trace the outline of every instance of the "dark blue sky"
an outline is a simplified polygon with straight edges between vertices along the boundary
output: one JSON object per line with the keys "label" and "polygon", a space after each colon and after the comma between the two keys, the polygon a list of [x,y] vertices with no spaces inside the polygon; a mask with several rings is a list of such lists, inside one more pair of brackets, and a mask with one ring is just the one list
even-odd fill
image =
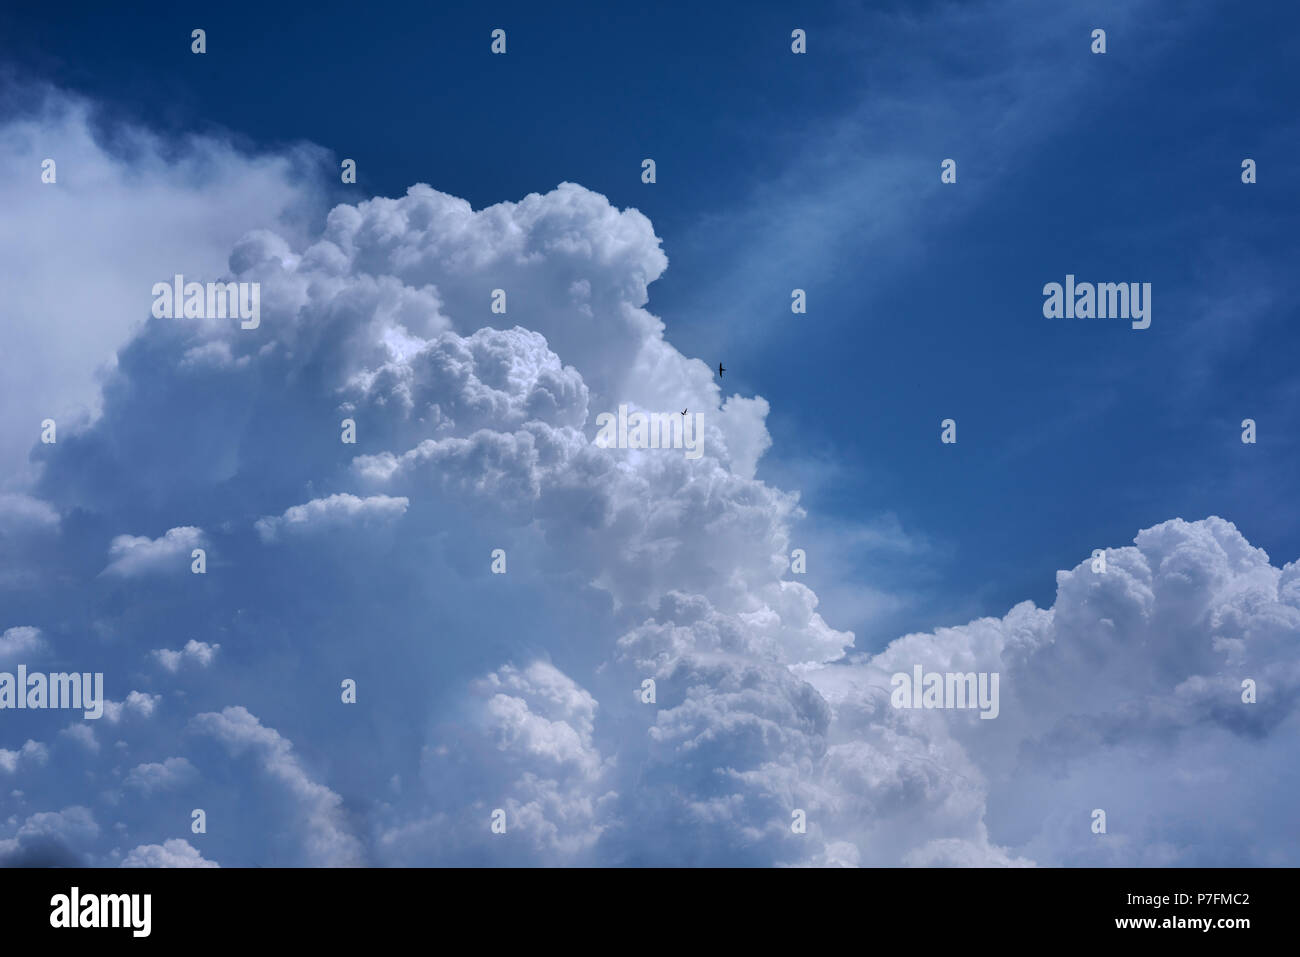
{"label": "dark blue sky", "polygon": [[[1033,3],[1000,5],[995,19],[943,4],[832,4],[791,13],[787,5],[680,6],[490,4],[456,12],[431,5],[314,4],[293,9],[223,2],[180,11],[168,4],[93,10],[25,5],[0,12],[0,56],[16,79],[51,81],[169,133],[225,129],[259,151],[306,140],[359,162],[359,184],[338,196],[399,195],[417,181],[485,206],[573,180],[651,218],[671,263],[648,302],[682,352],[728,366],[727,389],[768,399],[774,445],[759,474],[803,493],[814,541],[837,542],[835,577],[908,597],[906,606],[861,621],[847,596],[820,588],[815,547],[808,576],[832,625],[857,631],[862,651],[900,633],[1002,612],[1024,597],[1051,604],[1055,572],[1166,518],[1223,515],[1280,563],[1300,556],[1300,522],[1288,500],[1297,470],[1297,181],[1300,159],[1296,106],[1299,14],[1292,5],[1156,4],[1130,15],[1120,3],[1064,11]],[[1041,287],[1070,273],[1082,280],[1152,282],[1153,325],[1043,319]],[[790,315],[790,289],[808,289],[809,315]],[[939,444],[939,420],[958,419],[958,445]],[[488,54],[492,28],[508,30],[508,56]],[[793,27],[809,31],[809,55],[789,53]],[[940,160],[958,159],[958,184],[939,184]],[[1091,28],[1108,29],[1108,53],[1089,53]],[[188,52],[193,27],[207,29],[208,55]],[[1242,445],[1239,422],[1258,420],[1259,444]],[[1240,183],[1242,158],[1258,161],[1259,183]],[[640,183],[642,158],[657,160],[658,183]]]}

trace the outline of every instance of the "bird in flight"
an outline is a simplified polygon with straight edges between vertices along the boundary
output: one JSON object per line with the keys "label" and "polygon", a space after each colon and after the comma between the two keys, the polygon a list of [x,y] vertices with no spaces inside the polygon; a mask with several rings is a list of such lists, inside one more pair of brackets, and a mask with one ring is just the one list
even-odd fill
{"label": "bird in flight", "polygon": [[684,416],[686,415],[688,410],[686,409],[684,409],[681,414]]}
{"label": "bird in flight", "polygon": [[725,371],[725,369],[721,363],[719,362],[718,371],[720,379]]}

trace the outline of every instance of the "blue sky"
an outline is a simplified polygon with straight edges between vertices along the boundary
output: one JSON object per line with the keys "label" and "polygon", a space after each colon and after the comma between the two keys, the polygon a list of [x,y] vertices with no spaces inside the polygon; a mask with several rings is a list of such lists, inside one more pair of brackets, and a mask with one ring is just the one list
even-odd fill
{"label": "blue sky", "polygon": [[[235,757],[252,749],[316,824],[301,847],[269,852],[252,836],[195,852],[222,862],[411,862],[389,852],[410,842],[434,862],[680,862],[629,824],[641,814],[676,836],[667,802],[637,806],[620,774],[690,776],[658,751],[698,715],[686,690],[643,746],[615,746],[640,712],[603,694],[614,666],[694,670],[701,687],[726,688],[704,650],[737,628],[781,705],[757,712],[781,727],[787,704],[811,737],[769,760],[741,741],[697,769],[799,767],[880,743],[853,733],[873,668],[910,670],[905,634],[928,631],[936,660],[959,660],[989,616],[1001,622],[995,658],[1040,676],[1119,652],[1096,635],[1125,624],[1106,600],[1057,592],[1095,548],[1126,549],[1160,581],[1142,627],[1217,649],[1247,627],[1235,602],[1266,577],[1283,607],[1300,533],[1288,492],[1300,467],[1297,404],[1296,12],[1216,4],[899,3],[618,8],[505,4],[464,9],[242,6],[0,12],[0,74],[10,162],[68,143],[57,186],[73,199],[56,214],[26,187],[11,186],[16,229],[3,250],[34,279],[9,291],[17,364],[6,397],[23,419],[54,403],[75,421],[54,451],[37,448],[0,488],[21,520],[0,623],[22,647],[80,649],[89,663],[203,642],[177,669],[132,672],[167,703],[166,677],[205,672],[203,688],[181,688],[197,753],[151,738],[156,757],[98,775],[183,755],[226,801],[248,800]],[[1105,853],[1062,839],[1046,817],[1022,829],[1015,809],[1050,790],[1049,760],[1018,769],[1009,755],[1061,749],[1040,695],[1025,693],[1002,722],[1023,730],[993,745],[928,728],[917,739],[948,755],[946,783],[988,777],[968,821],[927,820],[898,848],[846,810],[809,856],[741,836],[775,793],[862,788],[842,766],[743,797],[734,830],[701,842],[699,817],[681,842],[712,862],[1234,863],[1268,861],[1269,816],[1246,838],[1192,805]],[[501,516],[447,477],[520,454],[515,403],[554,393],[549,430],[581,429],[621,399],[705,408],[719,415],[718,514],[658,471],[603,500],[578,466],[492,487]],[[349,393],[394,340],[362,331],[378,277],[403,285],[401,335],[459,337],[439,362],[468,362],[485,384],[503,355],[525,370],[488,405],[511,410],[495,423],[390,356],[385,373],[441,396],[448,433],[369,423],[351,465],[325,445],[276,433],[292,421],[334,429],[339,395],[383,418],[407,391]],[[529,854],[433,836],[453,773],[429,767],[483,741],[524,743],[525,756],[456,769],[469,782],[528,779],[528,741],[561,740],[574,747],[555,790],[518,799],[539,835]],[[274,289],[266,332],[285,352],[246,353],[224,334],[175,332],[108,284],[225,267]],[[120,848],[90,793],[114,793],[102,780],[76,801],[98,824],[57,808],[15,807],[10,842],[58,828],[85,855],[188,860],[161,828],[127,820]],[[136,583],[162,565],[112,571],[111,541],[198,527],[223,569],[199,595]],[[1042,286],[1065,278],[1152,283],[1152,325],[1044,319]],[[470,271],[424,225],[454,234],[465,213],[421,196],[326,221],[334,204],[402,196],[420,182],[479,211],[503,202],[543,264],[531,273],[489,224],[469,230]],[[1172,694],[1189,730],[1200,726],[1193,678],[1237,673],[1144,632],[1137,658],[1105,665],[1164,676],[1134,696]],[[323,686],[348,669],[391,699],[363,722],[276,696],[274,674],[311,663]],[[802,617],[802,592],[777,599],[757,566],[725,582],[727,555],[757,555],[804,546],[819,616]],[[347,547],[303,546],[288,563],[252,521],[326,500],[303,524],[346,530]],[[1070,704],[1132,733],[1122,760],[1141,765],[1160,722],[1101,691]],[[501,599],[476,558],[504,540],[546,568]],[[506,266],[525,290],[508,322],[466,311]],[[588,335],[552,298],[586,269],[603,333]],[[499,446],[392,463],[426,439],[470,442],[469,422],[497,430]],[[636,487],[648,496],[642,531],[610,519],[610,552],[584,536]],[[676,659],[641,630],[650,619],[697,635],[696,658]],[[1292,611],[1282,611],[1252,661],[1284,670]],[[653,529],[698,507],[713,523],[701,542]],[[1057,611],[1058,629],[1001,617],[1025,600]],[[1268,760],[1292,715],[1289,703],[1255,730]],[[1069,782],[1087,782],[1109,764],[1077,742]],[[53,748],[29,714],[30,729],[0,742],[18,768],[26,739]],[[381,630],[393,643],[379,659],[357,659],[355,637]],[[345,252],[347,271],[303,252],[323,235]],[[1183,618],[1181,580],[1219,597]],[[40,764],[55,781],[80,766],[54,749]],[[461,637],[430,651],[421,636],[428,621]],[[47,264],[85,262],[74,293]],[[1010,651],[1029,632],[1041,652],[1031,667]],[[82,336],[83,294],[107,309]],[[680,566],[635,576],[671,546]],[[508,30],[507,56],[487,52],[492,28]],[[340,158],[358,161],[356,185],[337,181]],[[787,687],[787,668],[813,665],[806,685]],[[790,53],[792,28],[808,30],[808,55]],[[723,799],[701,783],[690,813]],[[565,237],[598,251],[574,266]],[[790,314],[794,287],[808,291],[808,315]],[[207,29],[208,53],[190,54],[192,28]],[[957,420],[957,444],[940,444],[940,420]],[[538,719],[553,737],[506,734]],[[1133,802],[1148,784],[1137,770],[1124,779]],[[1258,443],[1240,442],[1242,418],[1258,421]],[[472,689],[506,689],[477,712]],[[1106,55],[1088,51],[1095,27],[1107,30]],[[657,183],[640,182],[642,158],[656,159]],[[585,694],[622,731],[590,719]],[[958,182],[940,183],[940,161],[952,157]],[[1258,163],[1258,183],[1240,182],[1245,157]],[[854,666],[835,667],[851,631]],[[1219,753],[1195,758],[1234,777]],[[1185,769],[1195,748],[1162,756]],[[409,783],[388,794],[387,766]],[[504,334],[517,322],[546,340]],[[629,291],[649,275],[648,303]]]}

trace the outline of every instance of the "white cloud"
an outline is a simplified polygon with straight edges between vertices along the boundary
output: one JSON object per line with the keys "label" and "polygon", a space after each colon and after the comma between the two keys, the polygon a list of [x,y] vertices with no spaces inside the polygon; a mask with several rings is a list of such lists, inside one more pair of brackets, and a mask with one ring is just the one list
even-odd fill
{"label": "white cloud", "polygon": [[6,629],[0,637],[0,664],[6,665],[21,662],[25,663],[35,656],[44,652],[46,646],[39,629],[31,626],[17,626]]}
{"label": "white cloud", "polygon": [[171,528],[157,540],[142,536],[118,535],[111,541],[109,552],[110,561],[101,574],[126,578],[152,573],[175,574],[189,571],[192,550],[204,545],[204,535],[200,528],[189,526]]}
{"label": "white cloud", "polygon": [[[853,729],[884,725],[928,743],[929,761],[949,781],[969,780],[980,817],[1038,863],[1146,864],[1141,848],[1159,846],[1178,830],[1185,846],[1173,859],[1188,863],[1242,858],[1223,849],[1244,821],[1226,808],[1241,807],[1248,767],[1277,761],[1276,749],[1295,724],[1300,672],[1294,663],[1295,642],[1300,636],[1300,602],[1288,586],[1300,573],[1294,563],[1278,570],[1229,523],[1213,517],[1196,523],[1173,520],[1139,533],[1134,546],[1107,550],[1107,572],[1094,573],[1090,559],[1058,575],[1057,602],[1046,611],[1024,602],[1001,619],[982,619],[965,626],[901,638],[877,655],[806,673],[842,722]],[[1000,672],[1001,712],[996,720],[982,722],[969,712],[896,710],[889,706],[890,674],[910,671],[918,663],[927,671]],[[917,841],[903,863],[969,862],[971,851]],[[842,826],[862,833],[870,790],[857,787],[858,798],[840,809]],[[1112,834],[1103,840],[1091,832],[1091,810],[1109,809]],[[1243,703],[1241,681],[1250,677],[1262,688],[1259,704]],[[1184,783],[1195,767],[1212,771],[1193,793]],[[991,848],[978,859],[994,861],[1005,852]],[[844,742],[846,759],[861,744]],[[982,826],[966,840],[982,840]]]}
{"label": "white cloud", "polygon": [[310,778],[293,752],[292,744],[273,729],[264,726],[245,707],[226,707],[221,713],[200,713],[191,722],[193,728],[218,740],[234,756],[251,753],[264,773],[283,788],[296,803],[301,816],[297,822],[302,832],[302,866],[357,866],[363,862],[363,851],[360,843],[347,826],[338,794]]}
{"label": "white cloud", "polygon": [[206,368],[221,369],[229,367],[241,368],[249,363],[250,356],[241,356],[238,360],[233,357],[229,344],[223,341],[215,341],[187,350],[181,359],[180,367],[185,370]]}
{"label": "white cloud", "polygon": [[264,542],[273,542],[283,533],[303,534],[312,531],[336,531],[341,528],[385,525],[399,518],[406,510],[409,503],[408,498],[379,495],[362,498],[348,494],[336,494],[289,508],[280,517],[264,517],[258,520],[255,527]]}
{"label": "white cloud", "polygon": [[218,863],[203,858],[200,852],[183,839],[168,839],[161,845],[140,845],[129,852],[120,866],[124,868],[212,868],[219,867]]}
{"label": "white cloud", "polygon": [[472,683],[466,725],[452,739],[455,746],[439,745],[425,748],[423,778],[462,803],[469,794],[492,795],[492,801],[477,800],[434,815],[402,820],[379,835],[379,850],[388,861],[411,865],[430,860],[471,861],[488,849],[495,836],[485,826],[495,812],[503,812],[507,833],[514,835],[515,860],[539,864],[588,862],[618,796],[610,788],[614,767],[592,743],[597,704],[589,693],[549,662],[535,661],[521,669],[508,665]]}
{"label": "white cloud", "polygon": [[53,866],[85,866],[84,849],[99,836],[99,828],[90,809],[80,805],[72,805],[57,811],[40,812],[30,815],[17,829],[13,838],[0,839],[0,866],[48,867]]}
{"label": "white cloud", "polygon": [[192,782],[198,775],[197,769],[184,757],[171,757],[160,763],[141,764],[132,769],[124,780],[124,786],[147,794],[157,791],[174,789]]}
{"label": "white cloud", "polygon": [[104,718],[114,724],[118,723],[127,712],[133,713],[145,718],[151,718],[162,696],[132,690],[122,702],[104,701]]}
{"label": "white cloud", "polygon": [[40,765],[46,763],[49,753],[45,745],[30,739],[18,750],[12,750],[0,749],[0,770],[13,775],[20,765],[35,764]]}
{"label": "white cloud", "polygon": [[212,644],[190,639],[181,650],[161,649],[153,649],[150,654],[165,670],[174,673],[178,671],[183,663],[190,662],[204,668],[208,667],[214,660],[221,647],[220,643]]}
{"label": "white cloud", "polygon": [[31,815],[18,830],[17,835],[20,839],[53,836],[74,839],[83,839],[92,837],[98,833],[98,827],[90,810],[83,806],[69,806],[58,812],[43,812]]}
{"label": "white cloud", "polygon": [[79,722],[68,726],[59,732],[61,736],[67,737],[91,753],[96,753],[101,749],[92,726],[84,722]]}
{"label": "white cloud", "polygon": [[[0,381],[0,406],[7,411],[0,429],[0,475],[30,479],[34,472],[27,453],[38,440],[37,423],[55,418],[61,442],[100,405],[96,373],[149,315],[152,284],[180,273],[207,280],[221,278],[231,246],[250,226],[284,224],[318,203],[310,171],[324,156],[316,147],[296,147],[277,155],[251,156],[233,147],[229,140],[212,136],[161,137],[138,127],[113,122],[111,138],[95,133],[99,119],[88,102],[52,89],[29,86],[17,95],[35,108],[25,116],[0,121],[0,151],[10,172],[0,178],[0,203],[8,222],[24,224],[0,235],[0,258],[8,265],[0,279],[0,295],[12,315],[42,316],[40,322],[12,323],[6,330],[6,355],[21,360],[7,363]],[[57,161],[58,183],[34,187],[25,170],[38,169],[46,156]]]}

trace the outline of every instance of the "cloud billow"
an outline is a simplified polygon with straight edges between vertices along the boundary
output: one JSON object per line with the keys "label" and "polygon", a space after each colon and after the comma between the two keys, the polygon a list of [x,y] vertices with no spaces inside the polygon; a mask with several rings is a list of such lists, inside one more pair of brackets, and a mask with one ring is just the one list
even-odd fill
{"label": "cloud billow", "polygon": [[[1281,814],[1288,785],[1255,769],[1296,759],[1300,571],[1275,566],[1223,519],[1166,522],[1107,552],[1107,571],[1061,571],[1054,606],[1017,605],[1004,617],[900,638],[876,654],[854,654],[854,636],[821,618],[816,594],[788,570],[799,498],[755,477],[769,440],[764,399],[724,395],[710,368],[668,344],[647,292],[668,263],[647,217],[568,182],[547,193],[482,209],[420,184],[401,197],[337,206],[311,242],[257,229],[234,244],[230,278],[261,284],[261,324],[250,330],[232,321],[145,318],[104,383],[101,413],[43,450],[41,474],[12,512],[68,547],[41,553],[35,590],[47,612],[0,624],[15,649],[76,639],[123,664],[109,679],[110,696],[144,695],[150,708],[113,726],[125,747],[75,751],[51,729],[28,731],[2,767],[26,794],[0,858],[110,860],[114,850],[130,866],[441,864],[1015,865],[1300,862],[1300,848]],[[938,672],[999,672],[999,717],[891,707],[890,676],[919,666]],[[625,403],[638,410],[703,412],[704,455],[596,446],[595,416]],[[193,835],[187,813],[112,804],[97,786],[57,798],[65,782],[117,775],[140,795],[199,794],[211,826]],[[240,812],[247,788],[267,797],[255,820]],[[208,549],[207,574],[190,574],[190,548]],[[74,588],[83,596],[68,620],[54,612]],[[1089,813],[1107,808],[1109,833],[1092,834]],[[1257,682],[1258,703],[1241,702],[1241,681]],[[506,313],[491,312],[491,290],[506,290]],[[342,702],[344,679],[356,680],[356,704]],[[490,571],[494,549],[505,551],[505,574]],[[341,442],[344,419],[355,422],[356,443]],[[806,813],[806,834],[791,830],[794,811]],[[490,829],[495,810],[505,811],[506,833]]]}

